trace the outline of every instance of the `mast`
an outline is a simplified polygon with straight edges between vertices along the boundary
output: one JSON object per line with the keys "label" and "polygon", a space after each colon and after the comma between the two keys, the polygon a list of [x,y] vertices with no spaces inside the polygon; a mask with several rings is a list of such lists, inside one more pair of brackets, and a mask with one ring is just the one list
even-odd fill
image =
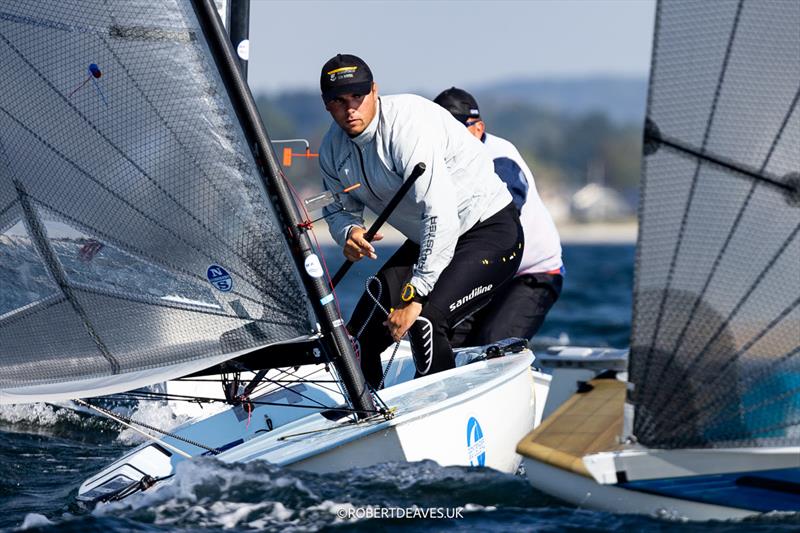
{"label": "mast", "polygon": [[230,4],[229,25],[229,32],[230,40],[237,55],[239,66],[242,76],[246,81],[249,56],[249,22],[250,0],[231,0]]}
{"label": "mast", "polygon": [[365,418],[377,411],[362,373],[351,341],[336,308],[332,292],[324,277],[312,277],[305,268],[306,261],[318,264],[319,260],[313,251],[306,229],[301,226],[302,221],[296,205],[286,184],[266,130],[260,119],[256,106],[226,33],[218,16],[212,0],[192,0],[192,4],[243,130],[259,168],[262,181],[278,213],[279,220],[286,226],[289,247],[324,335],[321,341],[341,377],[352,405],[358,412],[359,418]]}

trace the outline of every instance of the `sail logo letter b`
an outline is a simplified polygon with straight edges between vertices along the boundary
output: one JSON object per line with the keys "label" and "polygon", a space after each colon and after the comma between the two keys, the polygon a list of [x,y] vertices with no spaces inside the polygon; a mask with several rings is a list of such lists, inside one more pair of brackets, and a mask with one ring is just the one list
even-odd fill
{"label": "sail logo letter b", "polygon": [[481,426],[475,417],[470,417],[467,424],[467,444],[470,466],[485,466],[486,454],[486,446]]}
{"label": "sail logo letter b", "polygon": [[222,292],[231,292],[233,285],[233,281],[230,275],[223,267],[214,264],[209,266],[207,270],[207,279],[215,288]]}

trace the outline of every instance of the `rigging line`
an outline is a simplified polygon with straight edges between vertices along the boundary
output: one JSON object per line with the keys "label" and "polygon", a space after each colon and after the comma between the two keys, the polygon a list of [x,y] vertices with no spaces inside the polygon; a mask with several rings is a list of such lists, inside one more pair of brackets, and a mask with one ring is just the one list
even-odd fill
{"label": "rigging line", "polygon": [[28,223],[28,230],[36,248],[41,256],[46,267],[66,299],[81,322],[95,345],[102,356],[110,365],[112,374],[117,375],[120,370],[120,364],[110,351],[90,321],[88,314],[75,296],[67,280],[67,275],[57,258],[56,254],[46,237],[46,233],[36,211],[31,204],[27,193],[23,185],[16,180],[13,180],[23,212]]}
{"label": "rigging line", "polygon": [[[361,426],[362,427],[380,424],[389,421],[385,418],[377,418],[378,415],[382,415],[383,413],[377,412],[378,414],[367,419],[361,420],[349,418],[347,422],[338,423],[339,424],[314,430],[299,432],[287,435],[283,435],[277,438],[278,441],[284,441],[296,437],[327,432]],[[337,411],[345,411],[345,409],[336,408]],[[375,411],[369,410],[365,412],[373,412]]]}
{"label": "rigging line", "polygon": [[326,406],[317,400],[305,395],[304,394],[294,390],[288,386],[281,383],[276,383],[278,387],[286,390],[298,395],[299,396],[318,405],[327,408],[325,409],[330,409],[331,407]]}
{"label": "rigging line", "polygon": [[[766,163],[757,171],[743,164],[732,161],[722,156],[703,150],[696,149],[689,144],[671,137],[660,135],[658,136],[648,136],[647,138],[658,142],[682,154],[690,155],[694,158],[723,168],[735,174],[745,176],[760,182],[765,183],[790,192],[797,192],[797,187],[791,184],[782,182],[778,178],[765,173],[764,170]],[[781,134],[786,125],[793,109],[790,109],[781,127]],[[771,155],[778,141],[779,137],[773,141],[767,161]],[[796,106],[797,100],[796,95],[792,105]]]}
{"label": "rigging line", "polygon": [[[326,406],[322,403],[299,392],[293,389],[288,386],[281,383],[276,382],[275,385],[279,386],[275,391],[282,389],[284,389],[300,396],[309,401],[313,402],[322,407],[326,409],[330,409],[333,407]],[[280,369],[281,375],[289,374],[287,370]],[[252,391],[249,392],[252,394]],[[249,401],[253,400],[246,400]]]}
{"label": "rigging line", "polygon": [[159,401],[162,402],[165,400],[172,401],[185,401],[193,403],[206,403],[210,404],[217,403],[225,403],[226,401],[220,398],[207,398],[176,394],[172,393],[164,393],[145,391],[128,391],[128,392],[112,394],[103,396],[104,399],[117,400]]}
{"label": "rigging line", "polygon": [[74,399],[72,401],[95,410],[116,421],[124,424],[148,438],[157,442],[187,458],[192,458],[192,456],[185,452],[160,440],[155,437],[130,426],[129,424],[134,424],[199,448],[216,455],[222,453],[218,449],[206,446],[198,442],[161,429],[120,414],[114,413],[104,408],[80,399]]}
{"label": "rigging line", "polygon": [[[270,369],[262,368],[251,378],[245,387],[241,396],[248,397],[252,395],[257,391],[263,391],[269,384],[269,379],[266,380],[266,384],[262,382]],[[289,375],[289,371],[282,368],[278,368],[278,378]]]}
{"label": "rigging line", "polygon": [[[725,253],[737,230],[747,208],[760,181],[756,180],[751,183],[750,189],[745,200],[740,208],[723,245],[717,255],[701,290],[695,300],[681,331],[677,336],[677,344],[671,352],[677,354],[682,346],[685,339],[685,334],[693,320],[695,314],[720,264]],[[766,169],[792,115],[800,98],[800,87],[793,99],[778,131],[758,172],[760,175]],[[675,356],[674,354],[662,368],[654,382],[658,383],[663,375],[672,366]]]}
{"label": "rigging line", "polygon": [[[757,335],[744,344],[738,351],[730,356],[720,368],[715,371],[715,376],[708,382],[703,384],[704,387],[709,388],[713,387],[716,383],[732,369],[735,369],[734,363],[740,359],[747,351],[771,331],[796,308],[800,305],[800,296],[795,301],[790,304],[776,317]],[[707,407],[715,407],[721,398],[717,398]],[[687,418],[682,419],[690,421],[696,419],[698,415],[694,415]],[[705,408],[707,404],[698,404],[697,407]],[[686,409],[680,409],[676,415],[680,415]],[[775,362],[771,362],[771,366],[775,367]],[[711,342],[707,342],[706,347],[710,346]]]}
{"label": "rigging line", "polygon": [[[244,391],[240,396],[247,398],[253,394],[267,374],[270,369],[262,368],[252,377],[244,387]],[[283,377],[285,374],[285,370],[279,370],[279,377]],[[263,387],[260,389],[263,390]]]}
{"label": "rigging line", "polygon": [[[192,213],[168,192],[139,165],[109,138],[67,98],[30,62],[24,54],[11,43],[1,32],[0,37],[43,82],[56,94],[101,138],[115,151],[164,195],[191,219],[212,236],[221,244],[223,250],[227,250],[240,259],[242,263],[249,266],[249,261],[236,250],[228,247],[225,241],[213,231],[201,220]],[[42,142],[49,146],[47,142],[37,136],[36,137]],[[260,287],[263,293],[267,290]],[[8,114],[21,125],[13,116]],[[186,244],[193,248],[188,242]],[[179,240],[184,240],[180,238],[176,235]]]}
{"label": "rigging line", "polygon": [[304,431],[278,437],[277,441],[284,441],[294,437],[298,437],[344,429],[348,429],[358,424],[356,420],[352,419],[348,419],[348,421],[341,424],[314,430]]}
{"label": "rigging line", "polygon": [[[287,383],[309,383],[317,385],[320,388],[332,393],[341,394],[341,391],[319,384],[322,383],[339,383],[339,380],[320,380],[308,379],[308,377],[320,372],[324,372],[324,369],[318,369],[294,381],[288,380],[284,381]],[[283,371],[290,376],[297,376],[297,373],[293,373],[289,371]],[[268,380],[270,382],[282,382],[282,380]]]}
{"label": "rigging line", "polygon": [[[698,180],[702,160],[697,160],[685,208],[682,218],[675,245],[673,250],[665,286],[666,290],[661,298],[653,332],[644,362],[645,370],[643,381],[644,384],[649,381],[650,367],[650,362],[655,344],[660,332],[669,289],[671,287],[679,252],[688,220],[688,216],[693,202]],[[705,150],[716,114],[717,107],[721,93],[722,83],[725,77],[737,30],[743,5],[743,0],[739,0],[723,61],[717,81],[713,101],[709,112],[709,116],[701,145],[701,150]]]}
{"label": "rigging line", "polygon": [[[660,413],[672,395],[691,373],[706,351],[726,328],[730,322],[753,293],[755,289],[763,280],[789,245],[797,235],[800,230],[799,224],[779,249],[768,262],[764,269],[757,275],[752,283],[716,330],[708,339],[702,348],[698,350],[696,354],[675,381],[676,385],[670,390],[661,393],[662,400],[654,410]],[[709,383],[703,385],[707,387],[716,382],[722,374],[737,359],[756,342],[767,333],[800,303],[800,297],[796,301],[785,309],[761,332],[747,343],[737,352],[731,355],[722,368],[718,370],[717,376]]]}
{"label": "rigging line", "polygon": [[[130,391],[125,393],[120,393],[104,396],[104,398],[117,399],[131,399],[159,401],[167,400],[184,401],[194,403],[227,403],[225,399],[199,396],[184,395],[143,391],[139,392]],[[364,411],[341,406],[329,406],[316,402],[320,405],[296,404],[262,401],[264,400],[253,399],[245,402],[257,405],[323,410],[333,410],[351,413]],[[369,410],[367,411],[378,415],[383,413],[378,410]]]}
{"label": "rigging line", "polygon": [[[279,379],[269,380],[271,381],[283,383],[310,383],[314,384],[321,383],[334,383],[338,381],[332,379],[328,380],[307,379],[303,378],[299,378],[295,379]],[[219,383],[222,381],[218,379],[188,378],[178,378],[170,381],[192,382],[209,383]]]}

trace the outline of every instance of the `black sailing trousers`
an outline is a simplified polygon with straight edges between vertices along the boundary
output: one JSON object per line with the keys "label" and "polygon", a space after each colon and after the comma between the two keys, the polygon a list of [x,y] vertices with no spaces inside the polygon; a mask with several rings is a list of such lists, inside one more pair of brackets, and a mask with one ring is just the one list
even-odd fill
{"label": "black sailing trousers", "polygon": [[[487,304],[500,287],[514,276],[520,264],[524,243],[523,233],[516,209],[512,203],[493,216],[475,225],[458,239],[452,259],[440,276],[422,309],[420,316],[408,332],[418,377],[449,369],[455,367],[453,351],[448,339],[455,325]],[[366,292],[360,299],[348,324],[349,332],[358,338],[361,367],[368,382],[377,389],[383,377],[380,355],[393,341],[386,326],[382,324],[386,319],[385,314],[375,307],[375,303]],[[419,258],[419,245],[407,240],[375,275],[382,285],[380,301],[385,309],[398,308],[402,303],[401,296],[402,287],[411,277],[413,266]],[[370,288],[373,295],[378,295],[377,282],[373,281]]]}
{"label": "black sailing trousers", "polygon": [[536,334],[542,325],[548,312],[560,296],[563,285],[563,278],[562,274],[537,273],[517,276],[503,286],[493,298],[490,303],[457,325],[450,339],[451,345],[456,348],[466,346],[480,346],[511,337],[530,339]]}

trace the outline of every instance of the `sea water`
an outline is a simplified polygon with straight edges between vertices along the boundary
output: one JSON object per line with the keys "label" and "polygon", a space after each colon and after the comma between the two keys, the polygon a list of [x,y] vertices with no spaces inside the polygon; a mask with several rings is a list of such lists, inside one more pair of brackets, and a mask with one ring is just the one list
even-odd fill
{"label": "sea water", "polygon": [[[630,515],[617,515],[576,508],[532,489],[525,477],[476,468],[440,467],[433,462],[385,464],[333,474],[316,474],[284,470],[262,462],[228,465],[210,458],[181,463],[173,483],[94,510],[82,509],[75,501],[78,486],[138,442],[137,436],[112,422],[47,405],[0,407],[0,531],[27,530],[86,532],[246,530],[287,531],[351,530],[520,531],[797,531],[800,527],[799,514],[776,514],[752,520],[695,524]],[[634,247],[630,245],[566,245],[563,250],[567,272],[563,292],[533,343],[535,349],[560,344],[626,347],[630,329]],[[378,246],[379,261],[362,261],[350,271],[338,291],[343,312],[347,317],[362,291],[364,280],[392,253],[392,246]],[[147,405],[135,417],[166,430],[183,422],[165,407]],[[326,258],[332,273],[342,263],[341,251],[326,248]]]}

